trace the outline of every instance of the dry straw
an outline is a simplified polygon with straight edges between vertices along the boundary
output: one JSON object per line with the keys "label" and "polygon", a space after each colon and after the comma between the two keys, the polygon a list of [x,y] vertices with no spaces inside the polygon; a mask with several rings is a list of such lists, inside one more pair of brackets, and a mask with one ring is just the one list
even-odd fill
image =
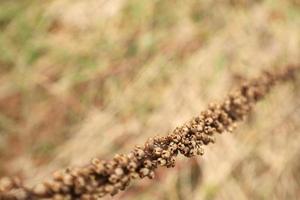
{"label": "dry straw", "polygon": [[151,138],[142,146],[137,146],[128,154],[118,154],[111,160],[100,160],[96,158],[92,159],[91,163],[85,166],[78,168],[70,168],[53,173],[53,179],[37,185],[33,188],[27,188],[17,179],[13,179],[5,178],[0,181],[0,199],[8,200],[11,199],[28,199],[32,200],[39,199],[52,199],[59,200],[78,199],[89,200],[98,199],[108,194],[115,195],[120,191],[126,189],[132,180],[147,177],[151,179],[155,176],[154,172],[159,166],[174,167],[177,155],[181,154],[187,157],[191,157],[204,154],[203,146],[215,141],[214,134],[233,130],[237,122],[243,120],[251,111],[255,103],[263,98],[275,84],[295,79],[296,71],[300,69],[300,66],[289,65],[282,69],[264,72],[257,78],[243,83],[240,88],[233,92],[221,103],[209,105],[208,109],[182,126],[178,127],[171,133],[166,136]]}

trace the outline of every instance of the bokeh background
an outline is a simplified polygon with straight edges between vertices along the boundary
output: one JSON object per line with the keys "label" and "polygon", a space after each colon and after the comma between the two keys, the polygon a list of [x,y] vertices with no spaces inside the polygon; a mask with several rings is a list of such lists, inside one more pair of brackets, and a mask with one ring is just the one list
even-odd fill
{"label": "bokeh background", "polygon": [[[50,0],[46,1],[32,0],[0,0],[0,176],[21,176],[29,186],[45,179],[55,170],[63,167],[82,165],[95,156],[105,159],[116,153],[127,152],[135,145],[143,143],[148,137],[165,134],[197,114],[212,101],[221,101],[226,94],[246,78],[255,76],[263,69],[278,68],[290,63],[299,63],[300,53],[300,2],[296,0],[172,0]],[[296,83],[279,86],[263,102],[259,103],[251,117],[232,134],[225,134],[217,137],[217,144],[207,147],[205,156],[193,159],[179,158],[174,169],[158,169],[155,181],[144,180],[135,182],[128,191],[110,199],[157,199],[168,200],[203,199],[207,200],[220,199],[300,199],[300,84],[299,77]]]}

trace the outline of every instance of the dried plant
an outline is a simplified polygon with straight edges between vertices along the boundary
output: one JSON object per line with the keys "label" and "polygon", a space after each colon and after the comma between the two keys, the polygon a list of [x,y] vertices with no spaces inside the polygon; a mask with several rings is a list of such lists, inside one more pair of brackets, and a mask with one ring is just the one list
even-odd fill
{"label": "dried plant", "polygon": [[260,100],[269,92],[272,87],[278,83],[295,79],[296,71],[300,69],[300,66],[289,65],[283,69],[263,72],[261,76],[243,83],[240,88],[231,93],[223,102],[216,104],[211,104],[208,109],[185,124],[176,128],[173,132],[166,136],[150,138],[143,146],[137,146],[128,154],[118,154],[111,160],[106,161],[95,158],[88,165],[78,168],[70,168],[60,171],[54,173],[52,180],[39,184],[33,188],[27,188],[17,179],[3,178],[0,182],[0,199],[53,199],[57,200],[64,199],[78,199],[89,200],[98,199],[108,194],[113,195],[117,194],[121,190],[125,190],[132,180],[147,177],[151,179],[155,176],[154,171],[160,166],[164,166],[169,168],[175,166],[175,159],[179,153],[187,157],[191,157],[204,154],[203,146],[215,141],[214,134],[233,130],[237,122],[241,121],[247,117],[252,109],[255,103]]}

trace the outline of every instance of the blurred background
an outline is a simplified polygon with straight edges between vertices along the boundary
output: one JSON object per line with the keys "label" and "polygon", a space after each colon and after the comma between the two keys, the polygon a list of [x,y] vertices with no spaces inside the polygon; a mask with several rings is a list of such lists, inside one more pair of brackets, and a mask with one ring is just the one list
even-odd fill
{"label": "blurred background", "polygon": [[[278,68],[290,63],[299,63],[300,47],[300,2],[296,0],[190,0],[186,1],[148,0],[0,0],[0,176],[21,176],[29,186],[45,179],[55,170],[63,167],[81,165],[88,162],[92,157],[109,158],[115,153],[128,152],[134,145],[141,144],[150,136],[164,135],[206,108],[209,102],[222,100],[228,92],[246,78],[255,76],[263,69]],[[207,200],[220,199],[300,199],[300,90],[299,78],[296,84],[289,83],[278,87],[263,101],[256,108],[252,116],[233,133],[217,136],[217,143],[206,148],[205,155],[194,159],[179,158],[174,169],[159,169],[154,181],[144,180],[135,182],[128,191],[109,199],[157,199],[168,200],[203,199]]]}

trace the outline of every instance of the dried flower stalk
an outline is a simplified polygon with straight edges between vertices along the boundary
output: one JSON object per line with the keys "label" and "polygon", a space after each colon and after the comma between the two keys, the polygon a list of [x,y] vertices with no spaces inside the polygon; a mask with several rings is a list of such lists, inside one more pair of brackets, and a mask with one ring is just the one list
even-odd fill
{"label": "dried flower stalk", "polygon": [[160,166],[171,167],[175,167],[175,159],[178,154],[182,154],[187,157],[191,157],[204,154],[203,146],[215,142],[214,134],[233,130],[237,122],[243,120],[251,111],[255,103],[263,98],[270,90],[275,85],[280,82],[284,82],[295,78],[296,71],[300,69],[299,65],[296,66],[290,65],[280,70],[263,72],[261,76],[243,83],[240,88],[232,93],[222,102],[218,104],[211,104],[207,110],[183,125],[176,128],[173,132],[166,136],[150,138],[143,146],[137,146],[128,154],[117,154],[111,161],[100,160],[96,158],[92,159],[91,163],[81,168],[69,168],[65,170],[53,173],[53,179],[40,184],[31,189],[25,187],[16,179],[11,179],[5,178],[0,181],[0,199],[8,200],[13,199],[46,199],[63,200],[74,199],[91,200],[98,199],[108,194],[113,195],[117,194],[121,190],[125,190],[132,180],[147,177],[151,179],[154,178],[154,171]]}

